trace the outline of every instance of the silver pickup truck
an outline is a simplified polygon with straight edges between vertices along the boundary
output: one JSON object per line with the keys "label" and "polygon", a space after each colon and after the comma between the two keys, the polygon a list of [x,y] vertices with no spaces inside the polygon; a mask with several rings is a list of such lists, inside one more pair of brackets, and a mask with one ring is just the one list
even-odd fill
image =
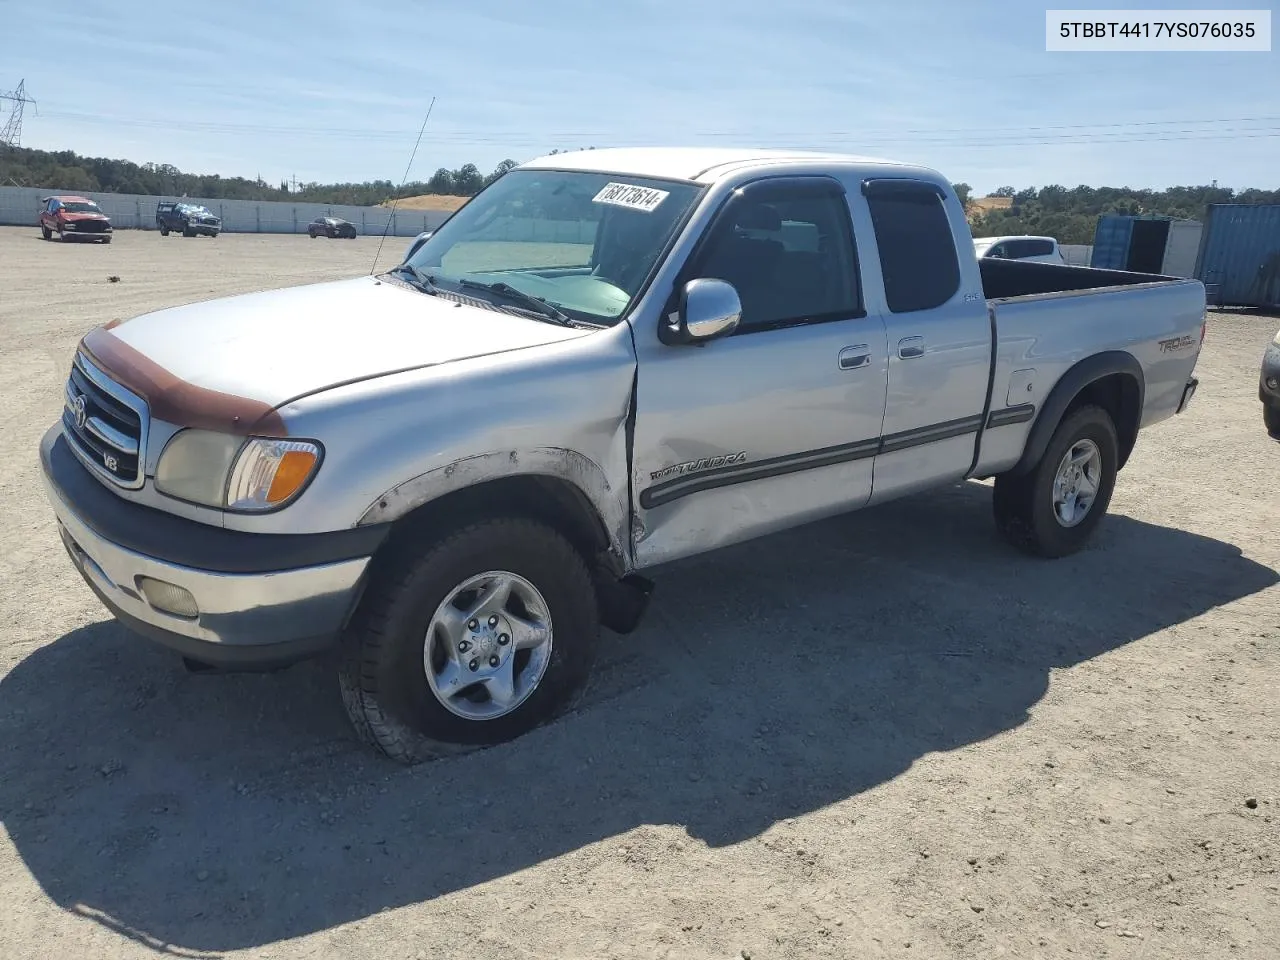
{"label": "silver pickup truck", "polygon": [[556,155],[520,166],[483,190],[389,273],[192,304],[93,329],[82,339],[69,375],[63,415],[41,443],[42,468],[62,539],[84,579],[123,624],[182,653],[191,667],[269,668],[336,647],[341,694],[358,734],[391,757],[410,763],[462,745],[509,740],[563,710],[586,681],[602,626],[625,634],[637,625],[653,586],[640,572],[693,554],[967,478],[994,478],[994,521],[1014,546],[1047,558],[1078,551],[1099,525],[1140,429],[1184,410],[1204,335],[1205,290],[1196,280],[976,257],[961,205],[945,178],[928,168],[838,155],[683,149],[619,149]]}

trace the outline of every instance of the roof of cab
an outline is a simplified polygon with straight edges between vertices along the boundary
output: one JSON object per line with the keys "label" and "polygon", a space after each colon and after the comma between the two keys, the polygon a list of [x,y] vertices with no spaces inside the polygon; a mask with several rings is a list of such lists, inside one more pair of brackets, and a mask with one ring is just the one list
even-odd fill
{"label": "roof of cab", "polygon": [[91,199],[77,195],[50,195],[50,196],[43,198],[41,202],[46,202],[51,199],[55,199],[61,201],[84,202],[93,202]]}
{"label": "roof of cab", "polygon": [[538,158],[521,165],[526,168],[563,169],[703,182],[711,182],[728,173],[741,168],[792,163],[799,164],[821,161],[877,167],[893,167],[898,172],[934,179],[940,175],[932,169],[889,160],[836,153],[759,149],[672,147],[645,147],[641,148],[610,148],[559,153]]}

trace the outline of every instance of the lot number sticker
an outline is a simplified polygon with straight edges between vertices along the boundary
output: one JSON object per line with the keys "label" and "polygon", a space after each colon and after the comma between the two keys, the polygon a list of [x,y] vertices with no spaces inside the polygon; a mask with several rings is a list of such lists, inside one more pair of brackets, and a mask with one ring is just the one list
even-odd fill
{"label": "lot number sticker", "polygon": [[622,183],[610,182],[593,198],[593,202],[616,205],[646,212],[653,212],[669,194],[669,192],[650,188]]}

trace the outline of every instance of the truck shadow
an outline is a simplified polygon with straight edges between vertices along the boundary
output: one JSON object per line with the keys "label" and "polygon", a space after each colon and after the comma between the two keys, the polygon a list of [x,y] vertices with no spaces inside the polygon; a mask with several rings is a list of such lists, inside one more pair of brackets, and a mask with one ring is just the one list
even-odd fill
{"label": "truck shadow", "polygon": [[806,815],[892,779],[926,754],[963,747],[1019,726],[1048,688],[1048,675],[1272,586],[1280,577],[1224,542],[1116,515],[1106,520],[1092,549],[1063,561],[1039,562],[1018,556],[994,538],[986,489],[965,485],[804,528],[662,570],[651,621],[631,639],[609,637],[598,678],[577,712],[512,744],[406,770],[378,759],[351,740],[325,663],[264,676],[191,676],[168,655],[106,621],[80,628],[32,653],[0,681],[0,818],[26,865],[51,899],[158,950],[181,954],[249,948],[304,935],[493,880],[648,824],[675,824],[712,847],[738,843],[787,818]]}

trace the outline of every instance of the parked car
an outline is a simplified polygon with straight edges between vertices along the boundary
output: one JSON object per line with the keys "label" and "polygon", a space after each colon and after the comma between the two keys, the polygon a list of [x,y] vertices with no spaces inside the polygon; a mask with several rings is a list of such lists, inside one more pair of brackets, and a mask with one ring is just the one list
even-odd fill
{"label": "parked car", "polygon": [[491,183],[391,272],[169,308],[88,332],[74,355],[64,413],[40,444],[44,479],[70,558],[103,602],[125,625],[184,654],[189,663],[258,669],[339,648],[339,690],[356,731],[384,754],[409,763],[467,744],[508,740],[557,715],[586,681],[603,626],[623,634],[636,627],[653,588],[643,574],[659,564],[967,478],[994,478],[995,525],[1016,548],[1044,558],[1073,554],[1091,541],[1141,429],[1181,413],[1192,399],[1204,330],[1204,286],[1197,280],[974,257],[962,206],[945,176],[923,167],[831,155],[726,150],[602,149],[533,160]]}
{"label": "parked car", "polygon": [[432,235],[433,231],[427,231],[418,234],[409,246],[403,258],[402,262],[409,260],[417,251]]}
{"label": "parked car", "polygon": [[70,239],[98,241],[104,243],[111,243],[113,229],[109,219],[94,201],[78,196],[50,196],[41,199],[41,207],[38,219],[43,239],[50,240],[55,232],[63,242]]}
{"label": "parked car", "polygon": [[344,219],[333,217],[318,217],[308,225],[308,233],[312,239],[322,236],[333,238],[356,238],[357,234],[355,225]]}
{"label": "parked car", "polygon": [[1259,396],[1263,406],[1264,422],[1269,436],[1280,442],[1280,332],[1278,332],[1272,342],[1266,349],[1263,360],[1259,384]]}
{"label": "parked car", "polygon": [[202,205],[180,202],[165,201],[157,204],[156,219],[157,228],[162,236],[168,236],[170,232],[179,232],[185,237],[205,236],[217,237],[222,229],[221,219]]}
{"label": "parked car", "polygon": [[1008,236],[1002,237],[973,238],[975,254],[980,258],[1007,259],[1065,264],[1065,259],[1056,240],[1050,237],[1030,236]]}

